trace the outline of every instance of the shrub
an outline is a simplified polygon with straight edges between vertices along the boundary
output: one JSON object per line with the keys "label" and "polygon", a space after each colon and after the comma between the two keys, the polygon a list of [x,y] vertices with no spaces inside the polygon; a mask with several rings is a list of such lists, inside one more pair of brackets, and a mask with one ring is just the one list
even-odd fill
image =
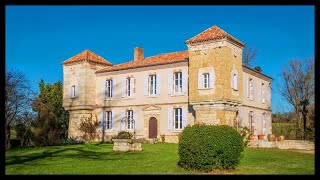
{"label": "shrub", "polygon": [[210,125],[196,125],[192,126],[187,126],[183,131],[180,138],[179,143],[179,147],[178,151],[179,155],[179,160],[178,165],[186,169],[193,169],[197,170],[210,171],[214,169],[235,169],[240,160],[242,151],[244,147],[243,140],[241,136],[236,130],[229,126],[225,125],[218,126]]}
{"label": "shrub", "polygon": [[31,145],[31,139],[33,139],[34,135],[34,134],[31,129],[31,128],[22,123],[20,123],[15,126],[16,135],[16,139],[20,141],[20,145],[23,146],[27,146]]}
{"label": "shrub", "polygon": [[132,133],[124,131],[120,131],[119,133],[118,131],[118,135],[113,139],[131,139],[133,137]]}
{"label": "shrub", "polygon": [[243,140],[244,144],[244,146],[248,146],[247,145],[249,141],[249,139],[250,131],[248,127],[244,127],[240,126],[241,127],[238,127],[237,131],[239,132]]}
{"label": "shrub", "polygon": [[66,145],[81,144],[85,142],[81,140],[77,140],[76,138],[69,137],[71,138],[65,137],[62,141],[62,145]]}

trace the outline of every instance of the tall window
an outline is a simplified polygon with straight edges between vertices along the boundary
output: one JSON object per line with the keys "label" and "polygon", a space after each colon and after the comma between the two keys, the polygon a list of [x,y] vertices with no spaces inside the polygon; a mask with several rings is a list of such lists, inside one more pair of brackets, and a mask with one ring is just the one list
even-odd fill
{"label": "tall window", "polygon": [[265,136],[266,132],[266,120],[265,113],[263,113],[262,116],[262,132]]}
{"label": "tall window", "polygon": [[174,73],[174,92],[177,93],[182,92],[182,72],[178,72]]}
{"label": "tall window", "polygon": [[76,97],[75,86],[76,85],[72,85],[71,89],[72,93],[71,97],[74,98]]}
{"label": "tall window", "polygon": [[232,83],[233,87],[231,87],[235,90],[239,89],[238,88],[238,76],[235,72],[233,75],[232,81],[234,82]]}
{"label": "tall window", "polygon": [[265,102],[265,89],[264,91],[265,87],[264,83],[262,83],[261,86],[261,98],[262,102]]}
{"label": "tall window", "polygon": [[204,73],[203,76],[203,88],[209,88],[210,87],[209,84],[209,73]]}
{"label": "tall window", "polygon": [[156,75],[150,75],[149,78],[149,88],[150,92],[149,90],[150,95],[156,95],[157,91],[156,93]]}
{"label": "tall window", "polygon": [[250,128],[249,126],[250,132],[254,133],[254,121],[253,112],[249,112],[249,124]]}
{"label": "tall window", "polygon": [[174,129],[182,129],[182,108],[174,108]]}
{"label": "tall window", "polygon": [[249,87],[250,85],[249,93],[249,97],[252,98],[253,98],[253,79],[250,78],[250,79],[249,83],[250,81]]}
{"label": "tall window", "polygon": [[112,112],[110,111],[106,111],[105,118],[106,125],[106,129],[112,129]]}
{"label": "tall window", "polygon": [[127,124],[127,128],[128,130],[132,130],[134,128],[133,119],[133,110],[127,110],[126,116],[127,114],[127,119],[128,123]]}
{"label": "tall window", "polygon": [[131,82],[132,80],[129,76],[126,80],[126,92],[127,96],[131,96],[133,92],[131,92]]}
{"label": "tall window", "polygon": [[112,87],[113,81],[111,80],[107,80],[106,83],[106,96],[107,98],[111,98],[112,96]]}

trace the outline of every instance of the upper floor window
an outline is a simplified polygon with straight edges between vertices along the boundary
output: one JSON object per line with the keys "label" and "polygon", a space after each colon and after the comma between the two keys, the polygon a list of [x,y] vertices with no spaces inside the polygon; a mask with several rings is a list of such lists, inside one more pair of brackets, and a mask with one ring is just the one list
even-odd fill
{"label": "upper floor window", "polygon": [[182,129],[182,108],[174,108],[174,129]]}
{"label": "upper floor window", "polygon": [[209,88],[210,87],[209,84],[210,82],[209,77],[209,73],[204,73],[203,76],[203,88]]}
{"label": "upper floor window", "polygon": [[247,97],[251,99],[252,101],[254,98],[254,82],[252,78],[248,77],[247,80]]}
{"label": "upper floor window", "polygon": [[175,73],[174,74],[174,91],[175,93],[179,93],[182,92],[182,72],[177,72]]}
{"label": "upper floor window", "polygon": [[126,114],[127,120],[127,128],[128,130],[132,130],[134,127],[134,125],[133,120],[134,122],[133,117],[133,110],[127,110]]}
{"label": "upper floor window", "polygon": [[133,96],[133,95],[134,91],[133,93],[134,87],[133,88],[134,84],[134,79],[135,78],[129,77],[127,78],[126,79],[126,95],[129,97]]}
{"label": "upper floor window", "polygon": [[233,73],[232,76],[232,80],[231,78],[232,84],[232,89],[237,90],[238,90],[238,77],[237,73]]}
{"label": "upper floor window", "polygon": [[157,82],[156,84],[157,76],[155,75],[149,75],[149,94],[152,95],[156,95],[157,93]]}
{"label": "upper floor window", "polygon": [[260,94],[261,100],[264,104],[265,101],[265,84],[263,83],[261,83],[261,90]]}
{"label": "upper floor window", "polygon": [[110,111],[106,111],[105,118],[106,125],[106,129],[112,129],[112,112]]}
{"label": "upper floor window", "polygon": [[76,89],[75,85],[72,85],[71,90],[71,98],[75,98],[76,96]]}
{"label": "upper floor window", "polygon": [[111,80],[107,80],[106,83],[106,97],[109,98],[114,97],[112,95],[112,91],[113,81]]}

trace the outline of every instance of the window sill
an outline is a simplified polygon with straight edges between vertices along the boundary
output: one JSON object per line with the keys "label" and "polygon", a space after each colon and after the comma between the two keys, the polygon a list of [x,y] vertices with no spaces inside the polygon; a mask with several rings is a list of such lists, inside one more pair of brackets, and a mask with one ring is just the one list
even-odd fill
{"label": "window sill", "polygon": [[169,132],[175,133],[179,133],[183,131],[183,129],[174,129],[176,130],[172,130]]}
{"label": "window sill", "polygon": [[149,98],[156,98],[160,96],[158,95],[149,95],[145,97]]}
{"label": "window sill", "polygon": [[128,97],[122,97],[122,99],[127,100],[135,99],[135,97],[134,96],[130,96]]}
{"label": "window sill", "polygon": [[266,103],[264,100],[260,101],[264,104]]}
{"label": "window sill", "polygon": [[255,99],[252,97],[250,97],[249,100],[253,101]]}
{"label": "window sill", "polygon": [[171,94],[171,97],[178,96],[185,96],[187,94],[183,93],[174,93],[176,94]]}
{"label": "window sill", "polygon": [[103,131],[105,132],[115,132],[115,129],[107,129],[105,130]]}
{"label": "window sill", "polygon": [[76,99],[78,97],[72,97],[69,99]]}
{"label": "window sill", "polygon": [[103,100],[107,101],[112,101],[116,99],[114,98],[107,98]]}
{"label": "window sill", "polygon": [[197,89],[200,90],[210,90],[214,88],[203,88],[201,89]]}

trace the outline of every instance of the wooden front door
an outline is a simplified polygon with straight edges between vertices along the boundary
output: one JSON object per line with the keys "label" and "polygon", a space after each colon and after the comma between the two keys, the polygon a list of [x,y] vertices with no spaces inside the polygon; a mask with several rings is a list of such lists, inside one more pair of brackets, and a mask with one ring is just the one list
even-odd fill
{"label": "wooden front door", "polygon": [[155,117],[151,117],[149,121],[149,138],[157,138],[157,119]]}

